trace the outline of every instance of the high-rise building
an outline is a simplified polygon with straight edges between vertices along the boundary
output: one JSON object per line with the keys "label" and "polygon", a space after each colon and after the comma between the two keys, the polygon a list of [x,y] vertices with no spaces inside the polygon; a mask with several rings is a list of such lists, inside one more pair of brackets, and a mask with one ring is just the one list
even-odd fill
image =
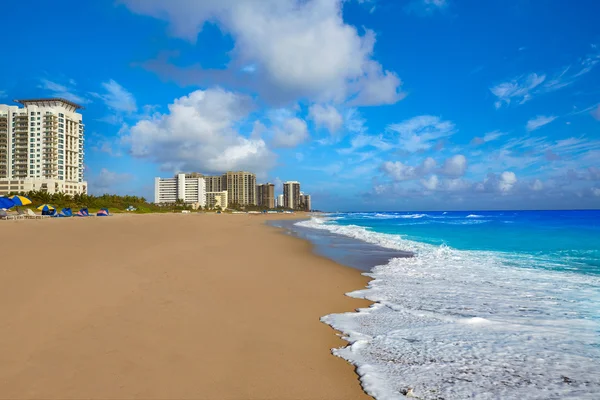
{"label": "high-rise building", "polygon": [[299,208],[305,211],[309,211],[312,209],[311,200],[311,196],[308,194],[301,193],[300,196],[300,206]]}
{"label": "high-rise building", "polygon": [[14,100],[23,107],[0,104],[0,196],[12,192],[43,191],[50,193],[62,192],[69,195],[80,194],[87,194],[87,183],[83,180],[84,164],[84,127],[81,114],[75,112],[83,107],[68,100],[57,98]]}
{"label": "high-rise building", "polygon": [[238,204],[242,206],[249,205],[256,205],[256,176],[252,173],[244,171],[240,171],[234,172],[230,171],[223,175],[226,186],[223,190],[227,190],[229,204]]}
{"label": "high-rise building", "polygon": [[227,189],[226,179],[226,175],[218,175],[214,176],[205,176],[206,188],[206,192],[220,192]]}
{"label": "high-rise building", "polygon": [[275,185],[271,183],[266,183],[257,186],[257,205],[263,207],[271,208],[275,208]]}
{"label": "high-rise building", "polygon": [[277,197],[276,207],[283,207],[284,205],[283,194],[279,194]]}
{"label": "high-rise building", "polygon": [[206,190],[205,179],[202,174],[194,173],[187,174],[181,173],[171,178],[155,178],[155,204],[175,203],[181,201],[186,204],[190,204],[199,205],[205,208],[206,202]]}
{"label": "high-rise building", "polygon": [[290,209],[295,209],[299,208],[300,204],[300,183],[296,181],[288,181],[283,183],[283,207]]}

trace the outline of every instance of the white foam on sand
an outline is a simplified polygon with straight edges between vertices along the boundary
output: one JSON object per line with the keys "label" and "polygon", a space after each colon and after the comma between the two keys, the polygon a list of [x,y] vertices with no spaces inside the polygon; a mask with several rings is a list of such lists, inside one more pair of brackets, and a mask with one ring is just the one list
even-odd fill
{"label": "white foam on sand", "polygon": [[375,301],[372,307],[355,312],[329,315],[322,318],[324,322],[341,331],[350,345],[333,351],[356,366],[364,391],[378,399],[399,399],[410,389],[419,399],[556,399],[560,398],[597,399],[600,391],[600,318],[600,281],[598,277],[528,267],[532,261],[529,257],[507,259],[497,253],[478,251],[459,251],[443,246],[435,246],[407,240],[399,236],[374,232],[362,227],[337,225],[322,218],[314,218],[297,225],[328,231],[394,249],[415,252],[415,258],[393,259],[386,265],[376,267],[367,275],[373,278],[367,289],[351,292],[349,296]]}

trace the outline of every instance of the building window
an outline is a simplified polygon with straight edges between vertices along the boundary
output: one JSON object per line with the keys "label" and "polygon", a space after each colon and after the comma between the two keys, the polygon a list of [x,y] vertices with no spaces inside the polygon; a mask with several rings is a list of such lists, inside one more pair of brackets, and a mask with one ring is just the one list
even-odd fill
{"label": "building window", "polygon": [[59,117],[62,117],[60,118],[64,117],[64,114],[63,113],[59,113]]}

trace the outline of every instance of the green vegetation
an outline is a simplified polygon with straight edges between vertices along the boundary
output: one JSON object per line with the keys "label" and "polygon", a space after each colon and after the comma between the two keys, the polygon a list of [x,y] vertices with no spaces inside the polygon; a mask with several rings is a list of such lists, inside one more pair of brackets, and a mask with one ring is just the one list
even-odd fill
{"label": "green vegetation", "polygon": [[72,196],[62,193],[56,193],[52,194],[40,191],[36,192],[31,192],[23,193],[12,193],[9,195],[21,195],[29,198],[32,202],[29,208],[35,208],[43,204],[49,204],[59,210],[65,207],[69,207],[75,211],[81,208],[87,207],[91,212],[99,210],[101,208],[108,208],[110,212],[124,212],[130,206],[135,208],[134,213],[157,213],[172,212],[184,210],[191,210],[190,206],[183,204],[175,204],[167,206],[160,206],[148,202],[144,197],[130,196],[122,196],[106,194],[101,196],[85,195],[76,195]]}

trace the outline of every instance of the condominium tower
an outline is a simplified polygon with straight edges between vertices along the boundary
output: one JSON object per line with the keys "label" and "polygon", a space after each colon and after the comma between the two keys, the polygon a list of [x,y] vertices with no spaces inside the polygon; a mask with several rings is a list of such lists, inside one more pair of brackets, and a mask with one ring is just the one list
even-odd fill
{"label": "condominium tower", "polygon": [[223,175],[226,186],[223,190],[227,190],[229,203],[238,204],[242,206],[249,205],[256,205],[256,176],[252,173],[244,171],[240,171],[234,172],[230,171]]}
{"label": "condominium tower", "polygon": [[300,196],[300,208],[303,210],[307,211],[311,211],[312,207],[311,200],[311,196],[308,194],[301,193]]}
{"label": "condominium tower", "polygon": [[257,186],[257,205],[262,207],[271,208],[275,208],[275,185],[271,183],[266,183]]}
{"label": "condominium tower", "polygon": [[296,181],[288,181],[283,183],[283,207],[290,209],[296,209],[300,207],[300,183]]}
{"label": "condominium tower", "polygon": [[205,179],[201,174],[195,173],[186,174],[180,173],[171,178],[155,178],[155,203],[160,204],[181,202],[188,204],[199,205],[203,207],[206,205],[206,196]]}
{"label": "condominium tower", "polygon": [[69,195],[80,194],[87,194],[87,183],[83,180],[84,160],[84,125],[82,121],[82,115],[76,112],[81,106],[68,100],[57,98],[15,100],[24,107],[0,104],[0,196],[12,192],[44,191],[50,193],[62,192]]}

